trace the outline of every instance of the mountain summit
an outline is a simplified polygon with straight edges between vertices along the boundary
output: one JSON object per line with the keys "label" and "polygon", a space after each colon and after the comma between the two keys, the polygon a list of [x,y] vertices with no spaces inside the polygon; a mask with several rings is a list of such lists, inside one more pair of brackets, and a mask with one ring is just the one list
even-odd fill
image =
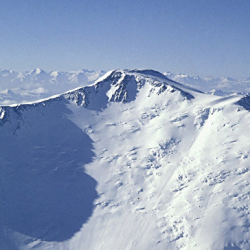
{"label": "mountain summit", "polygon": [[72,91],[64,96],[74,102],[78,105],[92,109],[98,109],[106,107],[108,102],[130,102],[136,99],[137,94],[144,88],[148,96],[152,95],[154,92],[158,95],[165,91],[172,92],[178,91],[176,92],[184,97],[182,98],[190,99],[194,98],[191,92],[201,92],[185,86],[171,80],[166,77],[162,74],[156,71],[150,70],[114,70],[116,71],[111,71],[106,74],[99,80],[92,85],[77,89],[76,91]]}
{"label": "mountain summit", "polygon": [[249,149],[250,139],[249,128],[250,112],[249,97],[240,95],[218,96],[209,95],[171,80],[162,74],[152,70],[117,70],[109,72],[92,84],[34,103],[0,107],[0,150],[1,154],[0,191],[1,226],[0,235],[0,245],[2,249],[172,249],[250,249],[249,220],[249,190],[250,170]]}

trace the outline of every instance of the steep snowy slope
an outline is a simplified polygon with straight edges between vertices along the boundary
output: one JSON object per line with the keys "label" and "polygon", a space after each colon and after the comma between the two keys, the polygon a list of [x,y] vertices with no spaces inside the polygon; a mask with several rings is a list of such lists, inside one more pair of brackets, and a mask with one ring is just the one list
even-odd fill
{"label": "steep snowy slope", "polygon": [[0,174],[1,244],[2,248],[13,249],[244,249],[250,249],[249,180],[249,152],[250,98],[237,95],[222,97],[208,95],[170,80],[160,73],[149,70],[116,70],[108,73],[91,86],[87,86],[39,103],[9,107],[2,107],[0,113],[1,121],[0,134],[1,170]]}

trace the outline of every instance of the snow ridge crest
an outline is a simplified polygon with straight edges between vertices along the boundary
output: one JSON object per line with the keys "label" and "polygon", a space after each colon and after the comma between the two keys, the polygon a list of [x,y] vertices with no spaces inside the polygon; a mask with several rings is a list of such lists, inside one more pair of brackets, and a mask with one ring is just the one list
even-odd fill
{"label": "snow ridge crest", "polygon": [[166,91],[172,92],[176,92],[180,94],[185,98],[189,100],[195,98],[191,93],[187,92],[184,86],[173,81],[169,79],[165,76],[159,72],[152,70],[113,70],[115,71],[108,72],[105,76],[98,80],[92,85],[81,88],[74,91],[67,92],[64,96],[67,99],[76,103],[77,105],[90,108],[91,109],[98,109],[105,108],[109,102],[122,102],[122,103],[134,101],[137,95],[143,87],[148,88],[148,96],[154,93],[158,95]]}

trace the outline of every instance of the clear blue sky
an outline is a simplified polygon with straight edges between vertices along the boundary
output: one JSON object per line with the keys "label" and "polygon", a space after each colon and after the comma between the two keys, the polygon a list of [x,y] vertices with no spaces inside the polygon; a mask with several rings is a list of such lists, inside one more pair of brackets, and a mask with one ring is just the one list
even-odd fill
{"label": "clear blue sky", "polygon": [[47,71],[54,70],[61,70],[65,71],[82,69],[82,68],[107,70],[121,68],[151,68],[162,72],[169,71],[176,73],[184,73],[192,75],[245,77],[250,76],[250,0],[244,0],[122,0],[22,0],[0,0],[0,68],[21,71],[28,70],[38,67]]}

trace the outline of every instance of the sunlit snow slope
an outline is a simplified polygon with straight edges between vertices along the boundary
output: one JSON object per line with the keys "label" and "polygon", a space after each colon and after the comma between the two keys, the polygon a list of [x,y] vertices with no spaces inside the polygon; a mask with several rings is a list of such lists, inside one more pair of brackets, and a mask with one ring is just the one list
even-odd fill
{"label": "sunlit snow slope", "polygon": [[38,103],[1,108],[0,145],[0,192],[1,226],[0,239],[1,249],[122,249],[223,249],[250,249],[250,193],[249,189],[250,175],[249,147],[250,143],[250,97],[237,95],[223,97],[208,95],[170,80],[160,73],[150,70],[119,70],[110,72],[93,84]]}

